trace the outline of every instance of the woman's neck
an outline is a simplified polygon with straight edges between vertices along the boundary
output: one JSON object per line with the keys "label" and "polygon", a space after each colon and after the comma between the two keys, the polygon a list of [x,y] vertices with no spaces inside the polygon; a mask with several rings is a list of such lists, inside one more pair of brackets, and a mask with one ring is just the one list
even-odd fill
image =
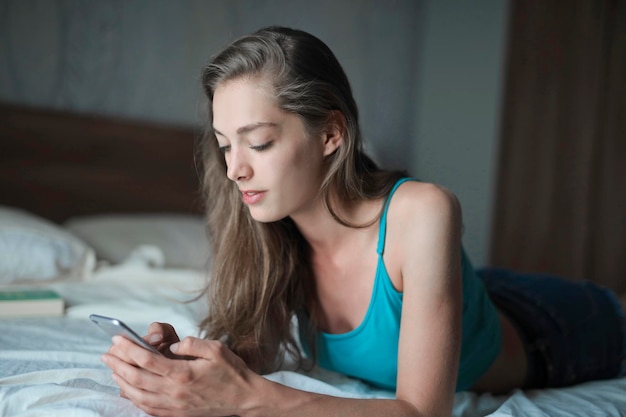
{"label": "woman's neck", "polygon": [[[324,204],[320,203],[306,213],[296,216],[292,216],[292,219],[315,253],[332,253],[337,251],[337,249],[345,245],[347,241],[351,241],[355,232],[361,234],[365,229],[346,226],[338,222],[331,214]],[[333,207],[338,215],[343,219],[351,224],[360,225],[370,224],[380,211],[381,201],[373,201],[363,201],[350,205],[344,204]],[[377,227],[376,222],[371,227]]]}

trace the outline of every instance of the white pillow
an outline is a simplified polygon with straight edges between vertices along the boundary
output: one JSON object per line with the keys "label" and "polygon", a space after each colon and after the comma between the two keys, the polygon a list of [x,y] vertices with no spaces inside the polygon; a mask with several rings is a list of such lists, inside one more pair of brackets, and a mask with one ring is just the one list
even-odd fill
{"label": "white pillow", "polygon": [[60,278],[84,278],[94,269],[95,259],[92,249],[81,240],[54,223],[22,210],[12,207],[0,206],[0,284],[11,284],[29,282],[40,282]]}
{"label": "white pillow", "polygon": [[208,265],[209,253],[209,245],[204,220],[202,216],[179,214],[120,214],[87,216],[70,219],[64,224],[66,228],[89,244],[95,250],[97,258],[117,264],[125,261],[137,247],[154,246],[160,249],[164,256],[164,267],[194,269],[206,269]]}

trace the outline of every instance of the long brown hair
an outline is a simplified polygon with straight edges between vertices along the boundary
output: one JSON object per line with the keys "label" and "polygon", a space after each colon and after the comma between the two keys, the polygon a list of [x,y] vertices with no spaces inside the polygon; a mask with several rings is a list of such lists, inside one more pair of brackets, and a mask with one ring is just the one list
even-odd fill
{"label": "long brown hair", "polygon": [[209,299],[208,316],[200,323],[208,338],[223,340],[255,370],[270,371],[279,367],[283,349],[301,359],[291,325],[294,315],[306,312],[314,318],[314,291],[308,244],[290,218],[268,223],[254,221],[243,203],[236,184],[227,178],[225,162],[212,129],[212,101],[215,90],[220,83],[242,77],[254,78],[266,83],[281,110],[299,115],[310,136],[321,133],[333,112],[340,112],[345,119],[344,142],[327,160],[327,170],[320,192],[329,211],[339,223],[352,227],[365,226],[351,224],[340,216],[334,207],[335,203],[381,198],[389,193],[395,181],[405,173],[383,171],[365,154],[358,122],[358,112],[348,79],[332,51],[319,39],[305,32],[281,27],[269,27],[238,39],[217,55],[204,69],[202,75],[203,87],[208,98],[208,124],[199,150],[204,169],[203,187],[211,248],[211,277],[205,291]]}

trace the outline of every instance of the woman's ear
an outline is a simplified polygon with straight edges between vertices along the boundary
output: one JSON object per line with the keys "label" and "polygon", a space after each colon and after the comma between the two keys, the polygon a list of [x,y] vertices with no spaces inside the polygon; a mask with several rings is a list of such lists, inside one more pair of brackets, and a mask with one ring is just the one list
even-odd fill
{"label": "woman's ear", "polygon": [[343,142],[346,125],[346,119],[342,112],[333,109],[329,115],[327,125],[324,134],[324,156],[329,156],[335,152]]}

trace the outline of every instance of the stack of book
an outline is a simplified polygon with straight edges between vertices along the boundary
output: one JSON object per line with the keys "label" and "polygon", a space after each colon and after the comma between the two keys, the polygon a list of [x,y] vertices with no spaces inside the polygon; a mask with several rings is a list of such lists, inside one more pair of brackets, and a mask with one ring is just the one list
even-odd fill
{"label": "stack of book", "polygon": [[62,316],[64,313],[64,302],[57,292],[46,289],[0,289],[0,317],[7,317]]}

